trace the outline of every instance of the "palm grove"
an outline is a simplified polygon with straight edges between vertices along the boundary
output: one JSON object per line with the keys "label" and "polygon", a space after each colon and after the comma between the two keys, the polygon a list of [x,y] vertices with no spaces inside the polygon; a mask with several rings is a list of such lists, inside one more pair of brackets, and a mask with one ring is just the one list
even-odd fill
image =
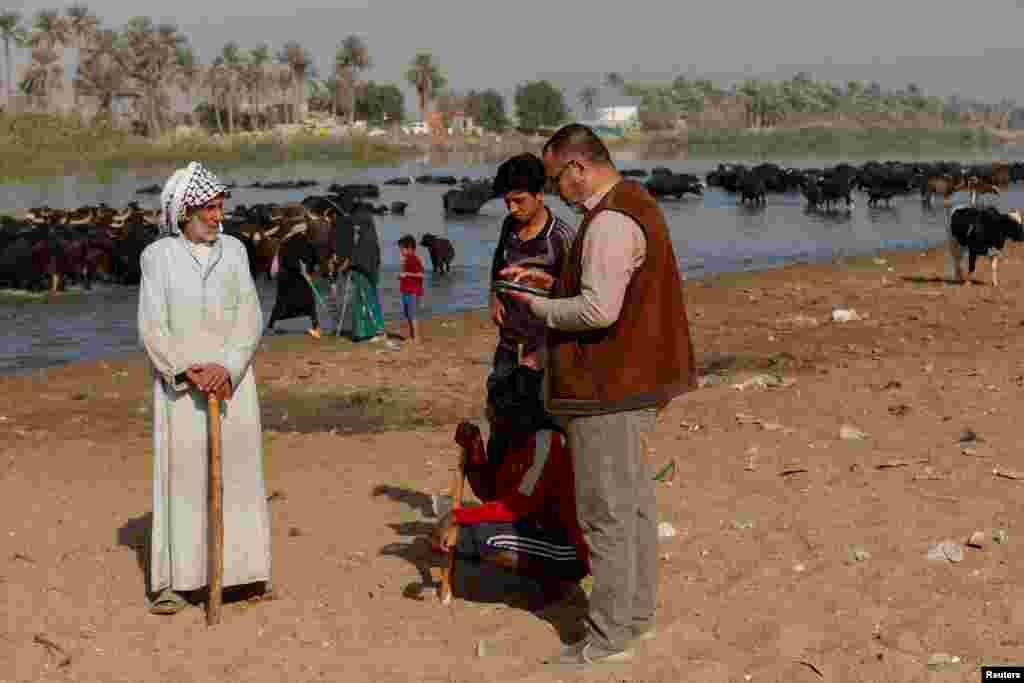
{"label": "palm grove", "polygon": [[[106,28],[88,7],[77,3],[63,11],[44,9],[26,21],[17,11],[0,12],[0,35],[3,39],[6,95],[22,94],[34,109],[48,111],[52,96],[65,79],[63,49],[76,47],[80,56],[72,81],[75,99],[91,100],[99,117],[111,116],[116,99],[131,100],[135,117],[149,135],[156,137],[177,121],[172,100],[175,91],[191,96],[202,90],[203,100],[194,112],[205,126],[227,133],[302,121],[308,109],[329,112],[350,123],[360,119],[375,125],[402,122],[405,112],[402,91],[393,83],[377,83],[360,77],[373,64],[367,42],[358,35],[348,36],[338,45],[328,77],[322,79],[310,53],[297,41],[287,41],[276,51],[266,44],[247,47],[230,40],[207,66],[199,63],[186,37],[174,24],[157,24],[147,17],[136,17],[119,29]],[[577,101],[589,116],[601,100],[602,88],[639,99],[642,120],[651,127],[664,127],[684,114],[702,109],[709,95],[738,94],[747,95],[757,125],[776,125],[791,111],[990,111],[996,107],[1011,112],[1011,120],[1024,118],[1024,113],[1010,100],[993,106],[952,97],[947,101],[925,95],[913,84],[900,91],[883,91],[877,83],[866,85],[854,80],[843,87],[801,73],[786,81],[746,80],[724,90],[709,80],[680,77],[668,83],[626,82],[619,73],[609,73],[599,85],[585,85],[577,95]],[[510,124],[502,95],[496,89],[451,91],[440,64],[430,52],[420,52],[411,60],[404,78],[415,90],[420,112],[437,111],[447,123],[459,111],[485,129],[498,132]],[[555,127],[571,118],[563,91],[545,79],[518,84],[513,97],[519,126],[526,128]],[[30,50],[30,62],[19,83],[13,81],[12,48]]]}
{"label": "palm grove", "polygon": [[[373,64],[368,46],[361,36],[348,36],[338,45],[329,77],[321,79],[311,54],[297,41],[287,41],[276,52],[267,44],[246,47],[229,40],[207,66],[199,63],[186,35],[171,23],[156,24],[148,17],[136,17],[119,29],[107,28],[86,5],[76,3],[62,12],[47,8],[27,20],[17,11],[0,12],[0,36],[3,40],[6,96],[22,95],[33,109],[47,111],[66,76],[64,72],[64,48],[78,49],[78,66],[71,80],[77,105],[80,97],[92,102],[99,117],[112,115],[116,100],[131,100],[136,117],[154,138],[176,122],[172,99],[176,90],[189,96],[201,88],[205,96],[194,112],[205,125],[223,132],[264,128],[276,123],[301,121],[308,109],[328,111],[348,122],[362,119],[372,124],[403,121],[405,113],[402,91],[395,84],[361,80],[361,74]],[[469,91],[461,95],[446,89],[447,80],[433,55],[423,51],[414,57],[404,77],[417,93],[421,112],[435,107],[446,119],[461,110],[487,130],[498,130],[508,125],[503,98],[496,90]],[[19,82],[14,82],[12,49],[28,49],[30,62]],[[564,103],[557,116],[564,118]]]}

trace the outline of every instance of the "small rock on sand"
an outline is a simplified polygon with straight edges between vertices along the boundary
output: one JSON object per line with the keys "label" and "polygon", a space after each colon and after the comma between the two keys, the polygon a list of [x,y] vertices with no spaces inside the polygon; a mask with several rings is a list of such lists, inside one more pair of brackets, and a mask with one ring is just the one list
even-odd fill
{"label": "small rock on sand", "polygon": [[850,425],[843,425],[840,427],[839,434],[840,438],[844,440],[862,440],[865,438],[866,434],[857,428]]}
{"label": "small rock on sand", "polygon": [[930,560],[937,561],[947,560],[951,562],[960,562],[963,558],[963,548],[957,543],[951,540],[947,540],[932,546],[929,550],[926,557]]}
{"label": "small rock on sand", "polygon": [[658,526],[658,535],[659,539],[667,539],[676,536],[678,533],[674,526],[667,522],[661,522]]}

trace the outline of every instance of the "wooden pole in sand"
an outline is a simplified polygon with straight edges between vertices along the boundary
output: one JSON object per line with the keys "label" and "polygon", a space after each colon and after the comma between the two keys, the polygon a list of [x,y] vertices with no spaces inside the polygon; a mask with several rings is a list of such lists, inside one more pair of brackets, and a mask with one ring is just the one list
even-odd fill
{"label": "wooden pole in sand", "polygon": [[[442,569],[440,590],[438,594],[441,602],[445,605],[450,604],[452,597],[452,585],[455,573],[456,551],[459,530],[458,526],[454,526],[451,533],[445,541],[448,549],[447,565]],[[459,462],[453,480],[451,489],[452,501],[452,512],[461,508],[465,480],[464,471],[465,453],[460,453]]]}
{"label": "wooden pole in sand", "polygon": [[220,624],[223,586],[223,506],[222,497],[223,491],[221,449],[221,420],[219,399],[210,393],[208,397],[210,440],[208,515],[208,573],[209,593],[206,608],[206,621],[208,626]]}

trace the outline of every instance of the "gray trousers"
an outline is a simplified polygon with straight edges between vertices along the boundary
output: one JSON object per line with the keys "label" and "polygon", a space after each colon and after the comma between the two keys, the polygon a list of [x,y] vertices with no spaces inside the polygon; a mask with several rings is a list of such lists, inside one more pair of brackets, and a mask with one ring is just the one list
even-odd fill
{"label": "gray trousers", "polygon": [[589,550],[593,587],[587,621],[591,639],[598,648],[616,651],[627,648],[630,640],[652,627],[656,604],[658,543],[655,490],[646,455],[647,438],[654,428],[657,412],[654,408],[605,415],[569,418],[566,426],[573,455],[577,514]]}

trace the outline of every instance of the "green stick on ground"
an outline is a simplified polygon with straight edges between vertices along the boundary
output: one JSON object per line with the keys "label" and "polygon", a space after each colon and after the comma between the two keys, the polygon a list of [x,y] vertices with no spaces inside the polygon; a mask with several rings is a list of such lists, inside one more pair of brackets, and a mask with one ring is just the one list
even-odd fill
{"label": "green stick on ground", "polygon": [[661,468],[653,478],[656,481],[664,481],[666,476],[670,474],[674,477],[675,469],[675,463],[674,459],[668,463]]}

